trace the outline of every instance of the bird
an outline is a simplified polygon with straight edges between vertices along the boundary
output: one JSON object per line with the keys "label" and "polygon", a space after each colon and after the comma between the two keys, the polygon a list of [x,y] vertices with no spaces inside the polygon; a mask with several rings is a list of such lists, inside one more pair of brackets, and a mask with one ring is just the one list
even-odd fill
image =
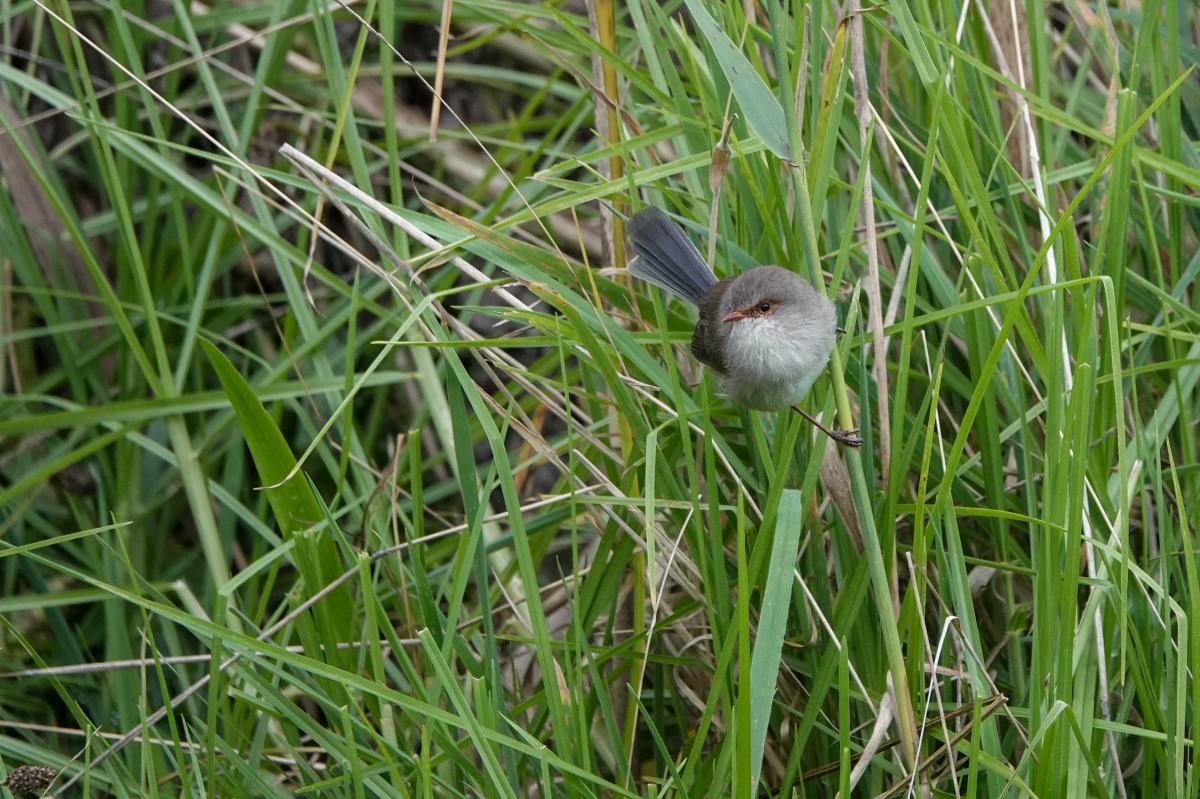
{"label": "bird", "polygon": [[719,280],[679,225],[660,209],[648,206],[633,216],[627,223],[628,240],[634,255],[626,267],[630,274],[698,307],[698,318],[690,345],[693,356],[716,374],[722,393],[738,404],[755,410],[774,411],[790,407],[835,441],[850,447],[862,446],[857,430],[830,430],[798,406],[829,361],[838,331],[835,309],[829,299],[806,280],[788,269],[771,265],[758,266],[731,277]]}

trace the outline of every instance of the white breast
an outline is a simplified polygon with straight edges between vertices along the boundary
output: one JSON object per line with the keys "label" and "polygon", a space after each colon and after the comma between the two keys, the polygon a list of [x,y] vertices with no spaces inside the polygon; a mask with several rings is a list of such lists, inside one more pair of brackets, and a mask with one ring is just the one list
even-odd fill
{"label": "white breast", "polygon": [[833,314],[831,306],[827,318],[824,314],[802,319],[792,316],[786,319],[786,326],[775,316],[743,320],[734,324],[727,341],[726,371],[721,380],[722,388],[734,401],[751,408],[762,410],[778,410],[798,402],[805,396],[829,360],[835,338]]}

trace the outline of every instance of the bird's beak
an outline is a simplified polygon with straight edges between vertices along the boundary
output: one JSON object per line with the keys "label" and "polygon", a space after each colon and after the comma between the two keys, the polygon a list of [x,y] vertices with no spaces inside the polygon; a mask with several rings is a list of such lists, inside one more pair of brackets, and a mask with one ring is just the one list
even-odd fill
{"label": "bird's beak", "polygon": [[727,314],[721,321],[724,323],[732,322],[746,318],[747,314],[741,310],[734,310]]}

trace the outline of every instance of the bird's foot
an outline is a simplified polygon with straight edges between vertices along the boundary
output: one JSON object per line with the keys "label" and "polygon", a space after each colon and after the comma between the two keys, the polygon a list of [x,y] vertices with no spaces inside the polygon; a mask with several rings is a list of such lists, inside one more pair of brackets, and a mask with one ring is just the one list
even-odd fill
{"label": "bird's foot", "polygon": [[862,445],[862,440],[858,435],[858,428],[845,431],[833,430],[824,426],[820,422],[797,405],[792,405],[792,409],[812,424],[820,431],[835,441],[843,445],[856,448]]}
{"label": "bird's foot", "polygon": [[862,438],[858,434],[858,428],[848,430],[833,430],[829,431],[829,436],[835,441],[845,446],[857,448],[861,446],[863,442]]}

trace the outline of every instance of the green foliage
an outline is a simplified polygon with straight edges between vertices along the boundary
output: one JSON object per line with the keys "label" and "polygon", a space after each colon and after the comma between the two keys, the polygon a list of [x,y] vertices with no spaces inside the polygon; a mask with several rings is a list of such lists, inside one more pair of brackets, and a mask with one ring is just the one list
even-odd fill
{"label": "green foliage", "polygon": [[[22,1],[0,5],[0,777],[27,763],[57,770],[61,796],[228,796],[1195,796],[1200,789],[1200,592],[1194,507],[1200,506],[1200,202],[1200,23],[1194,3],[799,2],[454,2],[436,141],[428,129],[441,3],[167,3]],[[780,263],[822,282],[847,332],[805,406],[830,424],[861,428],[862,451],[836,451],[797,416],[734,409],[687,354],[693,311],[628,278],[605,245],[606,222],[651,203],[676,216],[724,276],[758,263]],[[597,136],[611,106],[622,135]],[[617,76],[612,97],[603,93],[602,64]],[[591,30],[613,22],[615,48]]]}

